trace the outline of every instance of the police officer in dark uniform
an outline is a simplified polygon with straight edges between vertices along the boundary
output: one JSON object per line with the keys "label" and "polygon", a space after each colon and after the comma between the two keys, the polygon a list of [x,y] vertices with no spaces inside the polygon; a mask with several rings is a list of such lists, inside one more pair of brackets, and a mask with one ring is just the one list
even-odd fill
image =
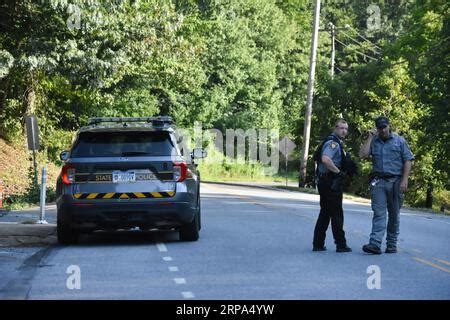
{"label": "police officer in dark uniform", "polygon": [[313,244],[313,251],[326,251],[324,244],[328,227],[331,219],[332,230],[336,246],[336,252],[351,252],[351,248],[347,246],[343,224],[344,221],[342,203],[343,187],[343,180],[346,176],[345,172],[341,170],[343,161],[342,139],[347,135],[348,129],[348,123],[343,119],[336,121],[334,132],[323,142],[320,157],[320,161],[318,167],[318,182],[317,184],[320,197],[320,212],[315,226]]}

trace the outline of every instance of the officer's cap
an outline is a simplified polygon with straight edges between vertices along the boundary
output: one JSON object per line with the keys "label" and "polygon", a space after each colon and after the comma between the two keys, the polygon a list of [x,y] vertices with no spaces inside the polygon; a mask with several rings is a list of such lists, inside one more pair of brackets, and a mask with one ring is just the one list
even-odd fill
{"label": "officer's cap", "polygon": [[375,124],[378,129],[382,129],[389,125],[389,121],[388,118],[384,117],[385,116],[380,116],[375,120]]}

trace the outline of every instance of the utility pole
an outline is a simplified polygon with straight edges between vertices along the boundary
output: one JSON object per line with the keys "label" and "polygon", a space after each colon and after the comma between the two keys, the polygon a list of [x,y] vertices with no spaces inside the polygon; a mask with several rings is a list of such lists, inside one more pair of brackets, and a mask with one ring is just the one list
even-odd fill
{"label": "utility pole", "polygon": [[319,29],[319,31],[327,31],[330,33],[331,43],[331,51],[330,68],[330,72],[331,80],[332,78],[333,80],[336,67],[335,66],[335,56],[336,48],[335,50],[336,39],[336,35],[337,31],[342,30],[346,30],[350,28],[349,24],[344,26],[345,27],[337,27],[331,22],[328,23],[328,28],[326,29]]}
{"label": "utility pole", "polygon": [[331,67],[330,71],[331,79],[335,78],[334,77],[335,61],[335,28],[334,24],[330,22],[329,25],[330,29],[331,43]]}
{"label": "utility pole", "polygon": [[304,187],[306,183],[306,169],[308,156],[310,135],[311,123],[312,108],[314,83],[317,49],[318,41],[318,37],[320,14],[320,0],[315,1],[314,15],[312,36],[310,58],[310,62],[308,82],[307,89],[307,99],[305,111],[305,115],[303,137],[302,155],[300,160],[300,164],[299,187]]}

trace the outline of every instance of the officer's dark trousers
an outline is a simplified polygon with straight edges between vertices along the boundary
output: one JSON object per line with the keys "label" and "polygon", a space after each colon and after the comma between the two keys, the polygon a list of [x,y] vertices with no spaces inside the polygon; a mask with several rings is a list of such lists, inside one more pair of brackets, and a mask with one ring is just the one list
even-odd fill
{"label": "officer's dark trousers", "polygon": [[320,196],[320,204],[321,210],[315,226],[314,234],[313,247],[319,247],[324,246],[326,233],[330,221],[331,219],[332,230],[336,246],[339,247],[343,247],[346,245],[345,234],[343,227],[344,221],[342,203],[342,190],[332,190],[330,180],[319,180],[318,184],[318,188]]}

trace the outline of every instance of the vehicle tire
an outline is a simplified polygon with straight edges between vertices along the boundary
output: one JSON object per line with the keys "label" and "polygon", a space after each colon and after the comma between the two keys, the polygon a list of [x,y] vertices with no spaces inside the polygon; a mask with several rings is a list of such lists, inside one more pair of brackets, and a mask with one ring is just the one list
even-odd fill
{"label": "vehicle tire", "polygon": [[193,221],[180,227],[179,233],[180,235],[180,240],[183,241],[197,241],[199,237],[199,224],[200,210],[198,210],[195,215]]}
{"label": "vehicle tire", "polygon": [[57,238],[59,243],[64,245],[73,244],[77,243],[79,234],[74,229],[70,227],[70,225],[59,222],[57,222]]}
{"label": "vehicle tire", "polygon": [[198,228],[200,231],[202,226],[201,223],[201,210],[200,195],[198,198]]}

